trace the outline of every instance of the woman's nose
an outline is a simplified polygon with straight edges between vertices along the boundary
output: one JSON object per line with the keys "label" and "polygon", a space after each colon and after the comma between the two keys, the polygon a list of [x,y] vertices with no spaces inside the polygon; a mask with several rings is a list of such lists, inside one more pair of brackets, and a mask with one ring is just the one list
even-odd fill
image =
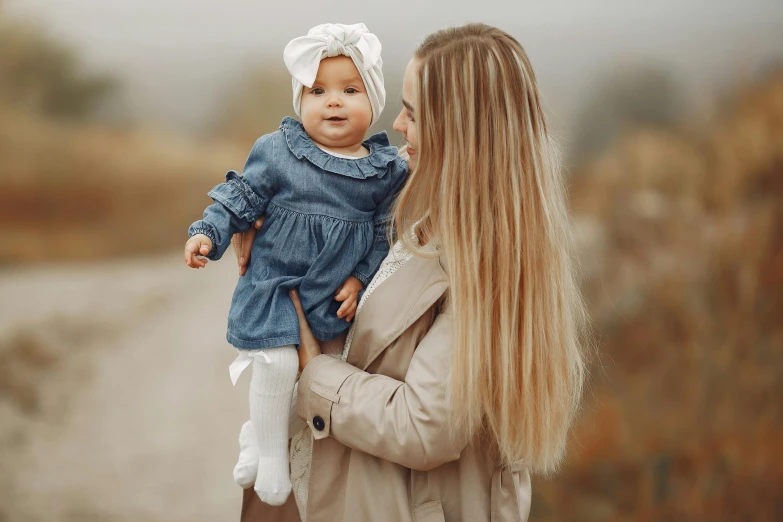
{"label": "woman's nose", "polygon": [[392,126],[394,131],[399,132],[404,134],[406,129],[405,128],[402,122],[402,111],[395,119]]}

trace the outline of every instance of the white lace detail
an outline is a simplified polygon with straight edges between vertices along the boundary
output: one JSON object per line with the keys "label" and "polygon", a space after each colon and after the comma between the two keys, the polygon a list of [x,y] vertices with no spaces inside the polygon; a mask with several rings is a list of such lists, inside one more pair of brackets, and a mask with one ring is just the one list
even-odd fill
{"label": "white lace detail", "polygon": [[357,308],[356,317],[348,332],[346,339],[342,356],[342,360],[346,360],[351,347],[356,327],[358,317],[366,301],[369,297],[379,285],[394,273],[408,261],[413,255],[403,244],[401,241],[397,241],[393,246],[389,253],[384,260],[364,293]]}

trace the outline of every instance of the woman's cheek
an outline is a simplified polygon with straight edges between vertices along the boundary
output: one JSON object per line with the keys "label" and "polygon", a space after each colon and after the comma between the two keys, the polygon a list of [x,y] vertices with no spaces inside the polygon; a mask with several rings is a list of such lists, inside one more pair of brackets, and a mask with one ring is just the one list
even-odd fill
{"label": "woman's cheek", "polygon": [[413,155],[413,156],[409,155],[407,160],[408,170],[411,171],[415,169],[417,162],[417,156]]}

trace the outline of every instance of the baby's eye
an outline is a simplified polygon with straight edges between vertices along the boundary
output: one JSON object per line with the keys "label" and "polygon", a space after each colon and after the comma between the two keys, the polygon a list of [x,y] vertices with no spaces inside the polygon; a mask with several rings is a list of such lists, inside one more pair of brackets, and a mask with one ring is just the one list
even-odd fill
{"label": "baby's eye", "polygon": [[347,87],[344,92],[348,94],[354,94],[358,92],[360,92],[355,88],[351,87]]}
{"label": "baby's eye", "polygon": [[323,93],[325,92],[323,88],[318,87],[313,89],[312,89],[311,93],[317,95],[325,94]]}

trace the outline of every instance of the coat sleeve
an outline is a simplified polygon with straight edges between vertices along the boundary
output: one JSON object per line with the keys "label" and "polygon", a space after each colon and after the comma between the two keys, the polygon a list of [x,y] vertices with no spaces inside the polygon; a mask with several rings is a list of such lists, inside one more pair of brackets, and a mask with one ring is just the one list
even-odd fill
{"label": "coat sleeve", "polygon": [[450,317],[449,313],[441,313],[415,350],[404,381],[399,381],[389,377],[365,372],[349,364],[326,355],[318,356],[308,363],[300,379],[296,411],[307,422],[316,440],[330,436],[345,445],[412,469],[425,471],[458,458],[468,441],[453,433],[448,422],[450,405],[447,390],[451,361],[451,338]]}

